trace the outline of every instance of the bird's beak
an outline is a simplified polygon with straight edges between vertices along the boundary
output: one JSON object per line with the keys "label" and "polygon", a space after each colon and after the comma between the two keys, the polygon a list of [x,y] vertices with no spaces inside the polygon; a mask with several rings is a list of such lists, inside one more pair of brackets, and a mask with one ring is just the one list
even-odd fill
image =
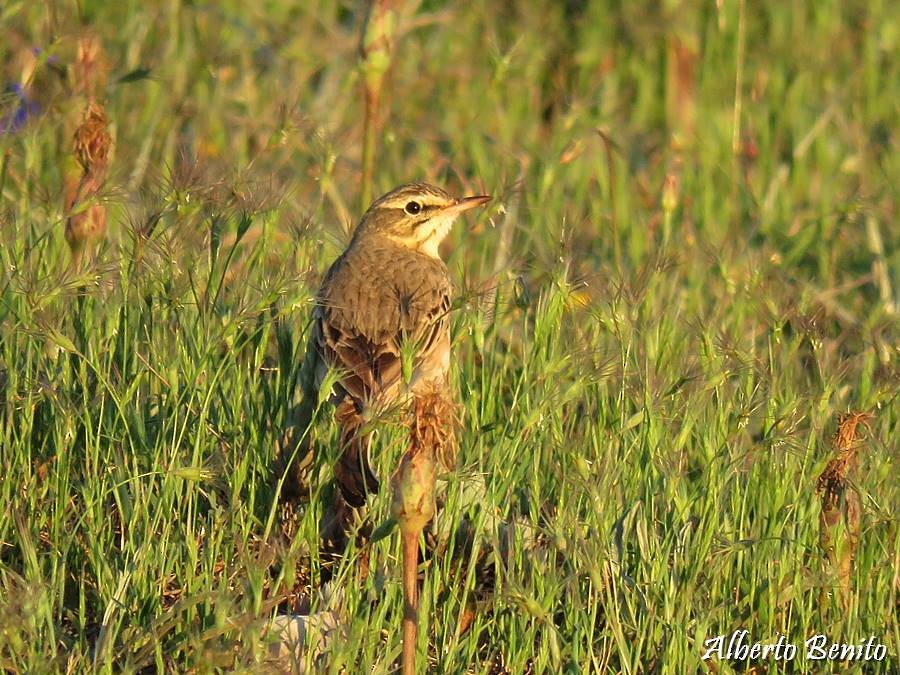
{"label": "bird's beak", "polygon": [[491,199],[491,196],[487,195],[478,195],[457,199],[455,203],[445,208],[443,212],[447,214],[455,215],[476,207],[483,205]]}

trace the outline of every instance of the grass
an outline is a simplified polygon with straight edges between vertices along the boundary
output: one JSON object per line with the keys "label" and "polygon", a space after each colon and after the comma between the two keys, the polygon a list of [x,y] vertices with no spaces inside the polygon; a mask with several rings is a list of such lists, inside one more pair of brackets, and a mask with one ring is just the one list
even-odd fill
{"label": "grass", "polygon": [[[850,671],[889,672],[898,668],[898,275],[898,21],[888,2],[726,2],[423,3],[402,20],[385,89],[373,192],[422,177],[460,193],[490,192],[496,201],[454,231],[443,249],[459,291],[454,316],[454,381],[462,411],[460,469],[449,479],[443,519],[452,534],[467,515],[475,550],[432,559],[424,586],[420,653],[436,672],[733,672],[747,663],[701,660],[704,639],[746,628],[753,640],[801,642],[818,632],[854,645],[872,635],[888,647],[886,661],[850,664]],[[3,82],[27,84],[30,120],[0,135],[0,467],[0,669],[10,672],[259,671],[266,646],[258,637],[275,610],[291,610],[308,594],[319,607],[318,520],[325,505],[336,434],[328,409],[321,409],[319,471],[309,503],[283,509],[270,465],[301,361],[312,296],[327,265],[340,252],[357,212],[363,113],[357,54],[362,7],[355,3],[185,3],[9,3],[1,10]],[[74,76],[76,42],[82,33],[100,36],[109,67],[102,93],[116,145],[104,191],[109,227],[95,264],[73,271],[64,237],[63,192],[73,130],[85,105]],[[347,630],[319,667],[389,673],[399,658],[401,599],[395,537],[372,546],[368,579],[356,582],[354,554],[336,572]],[[819,546],[818,477],[828,463],[840,413],[872,412],[853,485],[861,494],[862,528],[846,605]],[[839,665],[796,662],[753,661],[770,672],[832,671]],[[399,457],[403,434],[387,433],[379,461],[386,476]],[[11,92],[1,99],[2,121],[24,104]],[[386,516],[389,495],[379,495],[372,511]]]}

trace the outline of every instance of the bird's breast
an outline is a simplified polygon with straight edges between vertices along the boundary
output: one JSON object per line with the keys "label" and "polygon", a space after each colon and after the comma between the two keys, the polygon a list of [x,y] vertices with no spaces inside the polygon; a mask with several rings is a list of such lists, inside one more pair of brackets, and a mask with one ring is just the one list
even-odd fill
{"label": "bird's breast", "polygon": [[449,300],[451,289],[449,275],[443,262],[414,251],[410,251],[397,246],[353,246],[337,261],[327,277],[320,294],[320,301],[332,321],[339,323],[345,329],[375,342],[396,338],[398,335],[415,333],[434,320],[436,311]]}

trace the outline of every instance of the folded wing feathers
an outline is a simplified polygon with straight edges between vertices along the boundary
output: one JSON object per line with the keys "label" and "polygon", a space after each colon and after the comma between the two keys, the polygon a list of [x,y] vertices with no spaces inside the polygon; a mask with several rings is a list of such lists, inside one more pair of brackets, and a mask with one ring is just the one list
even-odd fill
{"label": "folded wing feathers", "polygon": [[[360,404],[373,399],[396,384],[402,375],[402,344],[407,340],[415,346],[415,363],[420,363],[429,356],[447,327],[451,303],[449,275],[441,262],[407,255],[399,260],[387,260],[394,263],[392,270],[376,268],[370,260],[357,260],[350,256],[342,256],[329,271],[321,289],[315,313],[314,346],[327,366],[343,369],[347,374],[341,379],[340,387]],[[380,275],[380,283],[371,283],[370,275]]]}

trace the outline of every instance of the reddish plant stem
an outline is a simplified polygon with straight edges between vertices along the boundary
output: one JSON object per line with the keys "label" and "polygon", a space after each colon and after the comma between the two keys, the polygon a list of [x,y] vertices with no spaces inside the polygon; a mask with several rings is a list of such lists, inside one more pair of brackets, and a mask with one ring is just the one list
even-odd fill
{"label": "reddish plant stem", "polygon": [[404,598],[404,608],[402,628],[402,675],[414,675],[416,668],[417,625],[418,605],[417,571],[418,565],[418,547],[420,531],[416,530],[401,531],[402,565],[402,579]]}

